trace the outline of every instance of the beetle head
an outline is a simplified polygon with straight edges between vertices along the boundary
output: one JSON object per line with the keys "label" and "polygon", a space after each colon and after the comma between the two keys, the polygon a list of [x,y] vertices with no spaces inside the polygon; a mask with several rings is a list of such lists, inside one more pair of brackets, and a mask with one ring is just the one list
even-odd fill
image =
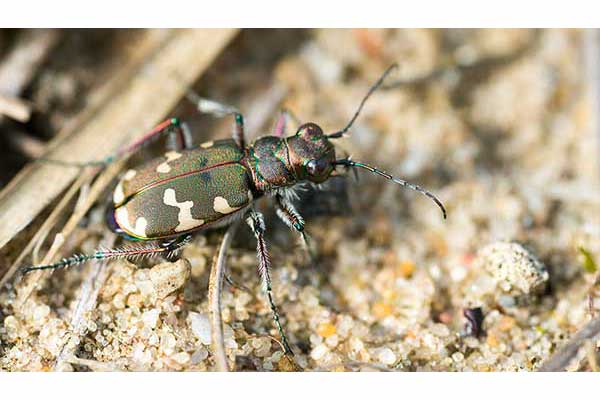
{"label": "beetle head", "polygon": [[299,127],[295,135],[287,139],[290,161],[294,168],[297,177],[302,180],[305,179],[315,183],[321,183],[328,179],[335,167],[335,148],[328,138],[317,124],[313,123],[305,123]]}

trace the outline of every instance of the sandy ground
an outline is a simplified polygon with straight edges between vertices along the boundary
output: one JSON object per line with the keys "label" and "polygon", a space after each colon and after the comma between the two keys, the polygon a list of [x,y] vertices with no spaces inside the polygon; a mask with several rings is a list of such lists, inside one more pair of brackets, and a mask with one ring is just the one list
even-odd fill
{"label": "sandy ground", "polygon": [[[275,297],[299,367],[304,370],[489,371],[534,370],[600,309],[600,293],[592,260],[600,260],[600,191],[597,117],[584,55],[585,34],[579,31],[463,30],[319,30],[286,33],[295,43],[294,50],[271,54],[251,41],[264,33],[244,34],[239,51],[245,53],[228,77],[235,76],[235,84],[219,85],[227,79],[213,69],[199,84],[203,93],[251,109],[246,94],[266,75],[248,54],[271,60],[273,82],[286,88],[283,104],[302,121],[316,121],[327,131],[339,130],[350,118],[370,84],[394,61],[401,66],[387,81],[400,83],[373,95],[348,137],[338,141],[340,155],[346,153],[435,192],[449,210],[445,221],[436,206],[425,197],[361,170],[358,181],[351,176],[332,179],[322,192],[304,194],[299,208],[304,212],[317,256],[312,262],[299,247],[297,237],[278,221],[268,199],[257,202],[265,213],[272,259]],[[58,271],[22,305],[15,307],[19,284],[0,293],[0,366],[2,370],[52,370],[73,330],[70,323],[84,279],[96,267],[106,274],[95,309],[84,316],[71,358],[58,367],[63,370],[213,370],[206,291],[210,266],[219,241],[219,232],[197,236],[177,264],[156,260],[136,265],[123,261]],[[237,370],[291,370],[291,365],[282,352],[258,278],[253,237],[243,227],[229,251],[228,265],[231,277],[249,290],[226,285],[222,294],[226,351]],[[110,236],[103,224],[100,204],[68,243],[70,251],[90,252]],[[596,369],[596,342],[569,367],[573,370]],[[482,327],[470,322],[481,309]],[[226,137],[229,122],[219,128]]]}

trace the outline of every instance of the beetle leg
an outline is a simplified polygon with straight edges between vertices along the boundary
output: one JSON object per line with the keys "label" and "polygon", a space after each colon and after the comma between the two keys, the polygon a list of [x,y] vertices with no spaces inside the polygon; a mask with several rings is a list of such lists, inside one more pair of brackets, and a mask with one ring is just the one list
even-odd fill
{"label": "beetle leg", "polygon": [[185,123],[181,123],[179,119],[175,118],[171,118],[161,123],[133,143],[102,160],[97,160],[85,162],[74,162],[41,158],[37,160],[59,165],[83,167],[94,166],[102,166],[107,165],[120,158],[131,154],[152,141],[165,134],[169,134],[168,145],[173,150],[187,149],[192,147],[190,130]]}
{"label": "beetle leg", "polygon": [[198,111],[204,113],[212,115],[216,117],[223,117],[227,115],[233,115],[234,117],[233,139],[240,148],[245,148],[246,143],[244,131],[244,124],[243,117],[239,110],[235,107],[223,104],[216,101],[201,97],[191,91],[187,93],[187,98],[196,105]]}
{"label": "beetle leg", "polygon": [[276,212],[278,216],[288,227],[296,232],[300,235],[301,243],[303,247],[307,252],[312,262],[315,257],[311,250],[309,243],[309,237],[304,229],[305,223],[303,218],[290,201],[286,199],[278,193],[275,197],[277,204]]}
{"label": "beetle leg", "polygon": [[186,124],[181,122],[178,118],[171,118],[158,125],[135,142],[117,154],[120,155],[131,154],[150,142],[165,134],[169,135],[168,143],[172,150],[188,149],[192,147],[190,131]]}
{"label": "beetle leg", "polygon": [[243,117],[241,113],[235,113],[235,122],[233,134],[233,138],[240,149],[244,149],[246,146]]}
{"label": "beetle leg", "polygon": [[191,130],[189,128],[188,124],[184,122],[180,122],[180,129],[176,130],[172,130],[169,134],[167,144],[168,150],[172,150],[176,151],[192,149],[193,147]]}
{"label": "beetle leg", "polygon": [[246,221],[256,238],[257,244],[257,255],[259,263],[259,274],[261,278],[263,290],[266,293],[273,316],[274,321],[281,337],[284,349],[287,354],[293,355],[280,321],[279,314],[273,298],[273,295],[269,270],[271,264],[266,242],[264,237],[265,229],[263,214],[252,209],[248,214]]}
{"label": "beetle leg", "polygon": [[102,249],[98,250],[92,254],[76,254],[52,264],[32,266],[25,267],[20,270],[24,274],[36,270],[44,270],[75,266],[90,260],[103,260],[121,258],[132,260],[137,258],[153,256],[163,252],[168,258],[191,241],[191,234],[187,234],[178,237],[172,240],[153,245],[136,245],[124,246],[119,248],[109,249]]}
{"label": "beetle leg", "polygon": [[295,123],[299,126],[300,124],[299,120],[288,108],[283,108],[280,112],[280,114],[276,123],[274,131],[274,135],[278,137],[282,137],[285,135],[287,123],[289,119],[293,119]]}

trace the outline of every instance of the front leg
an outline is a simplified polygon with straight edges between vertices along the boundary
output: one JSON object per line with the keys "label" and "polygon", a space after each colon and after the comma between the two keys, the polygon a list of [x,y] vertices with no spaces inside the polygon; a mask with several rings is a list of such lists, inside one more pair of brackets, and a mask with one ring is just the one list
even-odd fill
{"label": "front leg", "polygon": [[297,211],[292,203],[280,194],[276,194],[275,198],[277,205],[276,212],[279,218],[290,228],[299,234],[303,248],[306,250],[311,260],[314,260],[314,255],[311,250],[309,243],[309,237],[304,229],[305,223],[303,218],[298,211]]}
{"label": "front leg", "polygon": [[259,264],[258,268],[263,290],[266,294],[272,313],[274,321],[281,337],[284,349],[286,354],[294,355],[289,345],[288,341],[281,324],[279,314],[273,298],[271,280],[269,271],[271,266],[270,259],[265,238],[264,239],[265,225],[263,215],[255,210],[250,210],[246,219],[246,222],[255,235],[257,242],[257,255]]}

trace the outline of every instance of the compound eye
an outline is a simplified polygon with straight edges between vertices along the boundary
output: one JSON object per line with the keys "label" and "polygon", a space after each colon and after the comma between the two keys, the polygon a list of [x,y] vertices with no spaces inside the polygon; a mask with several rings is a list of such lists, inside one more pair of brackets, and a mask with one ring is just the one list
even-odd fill
{"label": "compound eye", "polygon": [[306,165],[306,168],[309,175],[314,176],[319,176],[325,173],[327,169],[328,165],[326,160],[325,159],[321,159],[317,160],[313,159],[314,160],[310,160]]}

